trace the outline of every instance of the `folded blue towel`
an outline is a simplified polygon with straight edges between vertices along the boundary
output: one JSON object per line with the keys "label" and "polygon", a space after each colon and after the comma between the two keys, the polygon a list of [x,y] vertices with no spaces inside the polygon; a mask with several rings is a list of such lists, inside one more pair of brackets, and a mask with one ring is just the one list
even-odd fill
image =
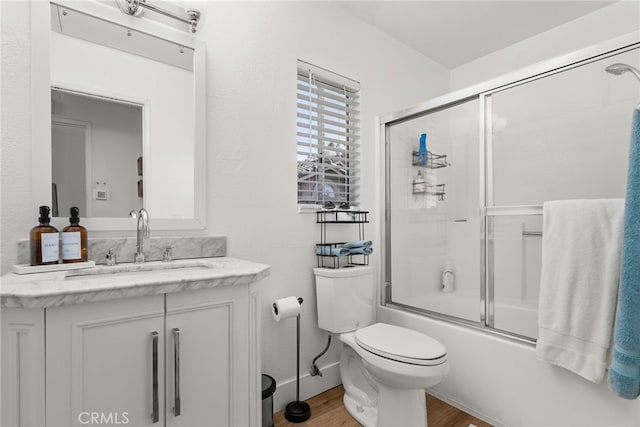
{"label": "folded blue towel", "polygon": [[316,254],[326,256],[346,256],[350,254],[350,249],[342,247],[338,248],[333,248],[329,246],[316,246]]}
{"label": "folded blue towel", "polygon": [[359,254],[363,254],[367,255],[371,254],[373,250],[371,246],[362,246],[360,247],[356,247],[348,248],[349,253],[350,255]]}
{"label": "folded blue towel", "polygon": [[360,241],[355,241],[346,243],[342,246],[345,248],[350,248],[365,247],[370,246],[372,245],[372,241],[358,240]]}
{"label": "folded blue towel", "polygon": [[610,390],[619,396],[626,399],[636,399],[640,394],[640,110],[636,108],[633,116],[626,191],[621,266],[618,300],[614,330],[614,345],[611,364],[609,370],[608,383]]}

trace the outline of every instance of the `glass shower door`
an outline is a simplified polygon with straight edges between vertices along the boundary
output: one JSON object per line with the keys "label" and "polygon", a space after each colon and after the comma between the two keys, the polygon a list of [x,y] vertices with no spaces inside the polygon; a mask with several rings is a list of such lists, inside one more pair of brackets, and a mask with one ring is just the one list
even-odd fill
{"label": "glass shower door", "polygon": [[542,205],[544,201],[573,199],[623,198],[626,179],[631,113],[640,94],[622,80],[604,72],[606,65],[617,62],[639,65],[637,49],[499,90],[484,96],[487,125],[488,176],[487,205],[488,274],[487,286],[490,305],[486,322],[489,327],[532,338],[537,338],[537,316],[542,247]]}
{"label": "glass shower door", "polygon": [[[537,338],[537,317],[542,259],[543,223],[542,210],[544,201],[570,199],[623,198],[624,194],[632,112],[640,95],[637,84],[629,85],[627,79],[604,73],[606,66],[619,61],[640,68],[639,48],[603,53],[559,67],[555,66],[543,73],[538,70],[529,77],[503,81],[478,92],[462,91],[464,98],[446,96],[428,102],[384,123],[386,151],[386,217],[385,302],[430,316],[478,327],[500,335],[531,342]],[[425,162],[419,149],[421,134],[426,134],[428,157],[437,163]]]}
{"label": "glass shower door", "polygon": [[[474,322],[481,322],[481,288],[477,282],[483,271],[483,225],[480,196],[479,101],[475,98],[390,125],[388,132],[388,148],[387,163],[389,228],[390,280],[394,285],[391,291],[391,302]],[[427,158],[419,151],[421,134],[426,134]]]}

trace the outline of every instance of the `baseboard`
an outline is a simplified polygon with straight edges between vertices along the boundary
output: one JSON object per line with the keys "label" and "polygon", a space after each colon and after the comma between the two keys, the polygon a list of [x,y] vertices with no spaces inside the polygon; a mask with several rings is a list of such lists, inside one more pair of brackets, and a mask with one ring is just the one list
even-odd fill
{"label": "baseboard", "polygon": [[467,413],[472,416],[481,420],[495,427],[507,427],[507,426],[489,417],[485,414],[480,413],[449,397],[440,393],[433,389],[427,389],[426,392],[431,395],[456,408]]}
{"label": "baseboard", "polygon": [[[322,376],[311,376],[309,371],[301,372],[300,381],[300,399],[305,400],[341,384],[340,370],[340,366],[339,362],[335,362],[328,365],[318,367],[322,373]],[[274,413],[284,409],[288,403],[296,400],[296,377],[277,383],[273,401]]]}

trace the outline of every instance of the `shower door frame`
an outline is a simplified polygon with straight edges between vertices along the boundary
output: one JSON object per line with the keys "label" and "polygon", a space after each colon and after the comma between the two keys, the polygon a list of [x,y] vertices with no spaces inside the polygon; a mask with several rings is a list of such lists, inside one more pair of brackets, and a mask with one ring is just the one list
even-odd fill
{"label": "shower door frame", "polygon": [[[385,215],[382,224],[382,235],[384,239],[382,258],[380,300],[382,306],[399,309],[469,327],[519,342],[534,345],[537,339],[506,331],[495,329],[495,309],[493,219],[498,216],[542,215],[542,205],[494,206],[493,183],[492,99],[490,95],[595,62],[609,57],[640,48],[640,41],[636,33],[631,33],[566,55],[535,64],[505,75],[438,97],[404,110],[379,118],[379,138],[383,145],[382,158],[384,162],[384,187],[383,198]],[[391,262],[391,211],[390,130],[392,126],[462,104],[474,100],[479,101],[479,209],[481,229],[480,280],[480,318],[478,322],[461,318],[392,301]]]}

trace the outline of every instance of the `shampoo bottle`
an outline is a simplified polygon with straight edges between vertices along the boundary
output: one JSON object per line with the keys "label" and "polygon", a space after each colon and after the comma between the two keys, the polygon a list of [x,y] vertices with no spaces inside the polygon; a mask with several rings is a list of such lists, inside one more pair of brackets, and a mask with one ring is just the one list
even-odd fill
{"label": "shampoo bottle", "polygon": [[426,181],[423,175],[421,170],[418,170],[417,176],[414,178],[413,183],[413,194],[421,194],[426,192],[427,188]]}
{"label": "shampoo bottle", "polygon": [[70,210],[70,225],[64,228],[61,236],[62,258],[64,263],[84,262],[88,260],[87,239],[87,229],[79,224],[79,209],[73,206]]}
{"label": "shampoo bottle", "polygon": [[420,135],[419,146],[418,156],[419,160],[419,164],[423,165],[427,165],[428,160],[427,139],[427,135],[428,134],[424,133]]}
{"label": "shampoo bottle", "polygon": [[41,265],[57,264],[59,259],[59,234],[57,229],[50,225],[50,208],[47,206],[40,206],[39,211],[39,224],[31,229],[30,236],[30,265],[34,266]]}

